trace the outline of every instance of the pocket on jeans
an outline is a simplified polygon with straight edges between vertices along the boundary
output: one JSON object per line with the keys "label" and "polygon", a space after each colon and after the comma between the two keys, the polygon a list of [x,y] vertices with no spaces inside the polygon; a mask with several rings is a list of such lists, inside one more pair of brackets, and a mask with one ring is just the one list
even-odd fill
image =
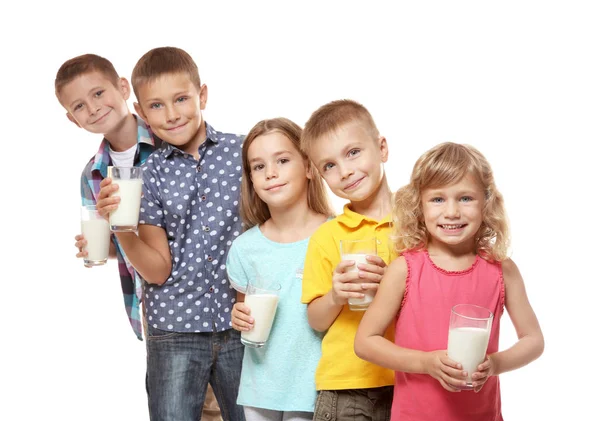
{"label": "pocket on jeans", "polygon": [[151,325],[148,325],[148,331],[147,340],[150,341],[157,341],[170,339],[180,335],[180,333],[178,332],[172,332],[166,331],[152,327]]}
{"label": "pocket on jeans", "polygon": [[318,392],[314,410],[313,420],[318,421],[331,421],[335,419],[335,413],[333,413],[333,397],[335,392],[327,391],[328,390],[323,390]]}

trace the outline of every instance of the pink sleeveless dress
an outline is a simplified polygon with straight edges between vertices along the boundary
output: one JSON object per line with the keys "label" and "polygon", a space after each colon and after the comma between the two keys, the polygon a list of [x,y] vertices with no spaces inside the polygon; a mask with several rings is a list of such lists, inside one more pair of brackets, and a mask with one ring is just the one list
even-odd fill
{"label": "pink sleeveless dress", "polygon": [[[426,351],[447,349],[449,327],[451,308],[457,304],[475,304],[489,309],[494,314],[487,354],[497,352],[499,344],[499,323],[504,307],[504,286],[501,263],[491,263],[478,256],[471,267],[463,271],[450,272],[436,266],[426,251],[403,252],[408,268],[405,293],[395,330],[395,343],[402,347]],[[467,391],[452,393],[445,390],[438,381],[428,375],[396,372],[394,394],[391,416],[392,421],[424,420],[447,421],[502,421],[499,378],[491,376],[479,392]]]}

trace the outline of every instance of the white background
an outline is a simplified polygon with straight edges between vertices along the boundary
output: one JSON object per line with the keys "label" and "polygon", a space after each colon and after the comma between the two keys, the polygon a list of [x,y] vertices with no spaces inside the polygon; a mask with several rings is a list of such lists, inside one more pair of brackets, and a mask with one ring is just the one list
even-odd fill
{"label": "white background", "polygon": [[[123,76],[129,77],[136,60],[150,48],[171,45],[183,48],[193,56],[210,91],[205,118],[218,130],[245,133],[257,120],[284,115],[303,125],[315,108],[333,99],[352,98],[367,106],[390,146],[390,161],[385,169],[394,190],[407,182],[414,162],[423,151],[442,141],[469,143],[480,149],[491,162],[511,220],[514,259],[519,266],[546,338],[545,354],[529,366],[501,376],[503,412],[506,420],[550,419],[591,419],[598,398],[596,340],[599,319],[592,306],[598,302],[598,181],[596,156],[600,110],[599,10],[594,1],[502,1],[399,2],[394,9],[374,1],[357,3],[299,2],[295,5],[248,2],[132,2],[57,1],[43,3],[11,2],[3,7],[0,29],[2,90],[1,110],[3,195],[0,210],[4,227],[1,280],[1,387],[0,420],[147,420],[145,387],[145,343],[136,340],[126,320],[115,263],[89,270],[76,258],[73,237],[79,230],[79,177],[84,164],[96,151],[101,138],[77,128],[67,120],[53,93],[54,75],[63,61],[82,53],[95,53],[109,58]],[[502,318],[501,347],[507,347],[517,339],[507,314]]]}

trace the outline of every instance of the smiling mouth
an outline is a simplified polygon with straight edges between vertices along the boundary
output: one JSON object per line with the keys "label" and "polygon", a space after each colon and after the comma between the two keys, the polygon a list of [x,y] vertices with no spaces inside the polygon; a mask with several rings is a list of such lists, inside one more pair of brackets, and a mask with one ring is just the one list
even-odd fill
{"label": "smiling mouth", "polygon": [[360,183],[365,177],[362,177],[356,181],[344,187],[343,190],[351,190],[358,186]]}
{"label": "smiling mouth", "polygon": [[458,230],[463,228],[467,226],[467,224],[441,224],[443,225],[439,225],[442,229],[447,230]]}
{"label": "smiling mouth", "polygon": [[107,116],[110,114],[112,110],[109,110],[106,114],[102,115],[102,116],[92,123],[90,124],[96,124],[102,121]]}
{"label": "smiling mouth", "polygon": [[186,123],[180,125],[172,128],[168,128],[165,130],[172,132],[177,131],[187,125],[187,121]]}
{"label": "smiling mouth", "polygon": [[285,186],[285,184],[277,184],[279,185],[275,185],[268,188],[265,190],[269,191],[280,188],[281,187]]}

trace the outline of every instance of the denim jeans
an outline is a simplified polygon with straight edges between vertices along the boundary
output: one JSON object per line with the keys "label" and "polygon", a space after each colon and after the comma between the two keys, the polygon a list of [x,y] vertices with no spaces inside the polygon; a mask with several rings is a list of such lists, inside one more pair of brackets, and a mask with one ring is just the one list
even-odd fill
{"label": "denim jeans", "polygon": [[316,421],[390,421],[391,407],[393,395],[393,385],[369,389],[339,390],[321,390],[318,395],[313,420]]}
{"label": "denim jeans", "polygon": [[232,329],[223,332],[189,333],[167,332],[148,326],[147,349],[147,375],[146,382],[148,394],[148,402],[151,421],[196,421],[200,420],[208,383],[210,382],[220,407],[223,421],[245,421],[242,407],[236,404],[239,385],[244,346],[240,341],[240,333]]}

